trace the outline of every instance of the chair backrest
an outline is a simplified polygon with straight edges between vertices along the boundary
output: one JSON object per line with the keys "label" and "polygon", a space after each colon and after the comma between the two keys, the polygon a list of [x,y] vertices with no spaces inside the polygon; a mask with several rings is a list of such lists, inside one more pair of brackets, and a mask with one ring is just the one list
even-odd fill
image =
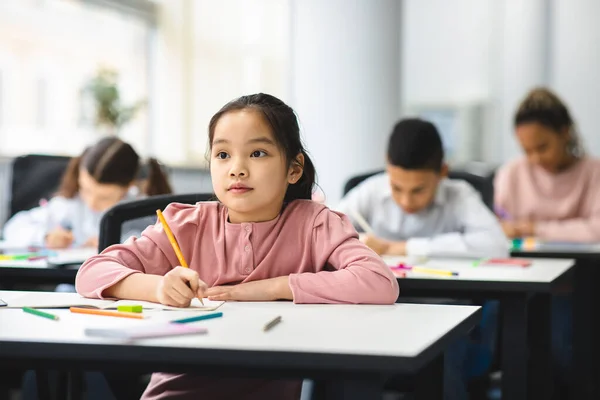
{"label": "chair backrest", "polygon": [[[458,170],[450,170],[448,176],[451,179],[464,180],[476,189],[480,193],[483,203],[491,210],[493,210],[493,199],[494,195],[493,188],[493,179]],[[384,172],[383,170],[380,170],[355,176],[349,179],[344,186],[344,195],[357,186],[363,181],[374,175]]]}
{"label": "chair backrest", "polygon": [[63,175],[71,158],[64,156],[38,155],[33,154],[17,157],[12,161],[11,194],[9,218],[20,211],[27,210],[38,206],[41,200],[53,197],[58,188]]}
{"label": "chair backrest", "polygon": [[99,244],[99,251],[103,251],[106,248],[111,245],[120,243],[121,239],[122,227],[125,222],[145,217],[151,217],[156,215],[156,209],[164,210],[169,204],[174,203],[195,204],[198,202],[211,200],[215,198],[213,194],[176,194],[174,195],[165,195],[153,196],[141,199],[117,204],[106,212],[102,218],[100,225]]}
{"label": "chair backrest", "polygon": [[476,189],[480,194],[481,198],[484,203],[489,209],[493,211],[494,207],[493,205],[494,199],[493,181],[488,177],[473,174],[468,172],[458,170],[456,171],[450,171],[448,177],[451,179],[464,180]]}
{"label": "chair backrest", "polygon": [[343,193],[344,197],[350,190],[357,186],[363,181],[374,175],[384,172],[383,170],[378,170],[380,171],[375,171],[358,175],[353,177],[348,180],[344,186]]}

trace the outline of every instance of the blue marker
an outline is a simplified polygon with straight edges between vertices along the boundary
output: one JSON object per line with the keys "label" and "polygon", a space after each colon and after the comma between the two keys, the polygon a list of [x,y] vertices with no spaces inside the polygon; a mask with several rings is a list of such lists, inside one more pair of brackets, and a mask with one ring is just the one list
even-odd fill
{"label": "blue marker", "polygon": [[180,323],[178,324],[196,322],[198,321],[216,318],[222,317],[223,313],[222,312],[219,312],[215,313],[202,315],[171,321],[171,323]]}

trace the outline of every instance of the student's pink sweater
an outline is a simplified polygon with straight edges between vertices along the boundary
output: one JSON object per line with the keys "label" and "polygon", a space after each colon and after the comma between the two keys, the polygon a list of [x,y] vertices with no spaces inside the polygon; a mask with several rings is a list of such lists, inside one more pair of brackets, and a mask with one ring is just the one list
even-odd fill
{"label": "student's pink sweater", "polygon": [[[235,284],[288,275],[295,303],[348,303],[391,304],[395,302],[399,293],[397,281],[381,258],[360,242],[351,222],[344,216],[330,210],[323,205],[307,200],[298,200],[288,204],[278,217],[269,222],[232,224],[228,222],[227,209],[218,202],[202,203],[195,205],[171,204],[164,212],[165,219],[172,230],[191,269],[195,270],[208,286]],[[132,238],[124,244],[112,246],[99,255],[91,258],[80,268],[76,280],[77,291],[83,296],[103,298],[103,291],[131,274],[140,273],[163,275],[179,264],[161,224],[157,224],[146,229],[139,239]],[[251,380],[235,381],[178,374],[156,373],[144,395],[143,399],[161,399],[176,395],[176,399],[211,398],[266,398],[277,389],[277,398],[286,399],[298,398],[299,382],[275,382]],[[282,385],[288,389],[281,393]]]}
{"label": "student's pink sweater", "polygon": [[514,220],[535,220],[536,236],[544,240],[557,241],[600,242],[600,160],[584,158],[566,170],[557,174],[552,174],[537,166],[528,163],[525,157],[511,162],[501,168],[497,174],[495,182],[495,206],[507,214],[507,218]]}

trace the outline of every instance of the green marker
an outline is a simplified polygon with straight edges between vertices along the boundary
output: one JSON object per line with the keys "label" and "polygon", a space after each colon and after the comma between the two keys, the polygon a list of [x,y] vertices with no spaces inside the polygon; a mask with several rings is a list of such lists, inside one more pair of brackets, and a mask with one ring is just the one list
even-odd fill
{"label": "green marker", "polygon": [[41,311],[36,309],[27,307],[23,307],[23,311],[37,316],[53,320],[59,320],[59,316]]}
{"label": "green marker", "polygon": [[142,313],[143,309],[142,305],[121,305],[117,307],[117,311],[121,312],[125,312]]}

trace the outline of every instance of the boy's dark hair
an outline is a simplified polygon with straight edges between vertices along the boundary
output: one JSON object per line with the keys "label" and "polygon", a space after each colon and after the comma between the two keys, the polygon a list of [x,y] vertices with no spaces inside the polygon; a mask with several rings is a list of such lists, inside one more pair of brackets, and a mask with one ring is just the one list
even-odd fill
{"label": "boy's dark hair", "polygon": [[514,118],[515,127],[528,123],[538,123],[559,134],[564,130],[568,130],[570,137],[567,150],[576,156],[580,156],[584,154],[584,150],[576,130],[574,121],[567,107],[561,99],[553,92],[549,89],[544,87],[539,87],[530,91],[522,101],[519,106]]}
{"label": "boy's dark hair", "polygon": [[[63,176],[61,184],[57,194],[64,197],[71,198],[75,197],[79,191],[79,172],[82,167],[100,184],[114,184],[126,187],[133,183],[137,178],[140,167],[140,157],[131,145],[115,137],[108,137],[101,140],[94,145],[85,149],[81,156],[73,158],[70,162]],[[144,186],[146,195],[170,194],[172,190],[167,178],[157,160],[151,157],[148,161],[148,175]]]}
{"label": "boy's dark hair", "polygon": [[436,128],[432,123],[416,118],[400,120],[395,126],[389,139],[387,151],[388,162],[392,165],[409,170],[419,170],[424,169],[433,170],[437,172],[441,171],[444,157],[444,152],[442,142],[439,134]]}
{"label": "boy's dark hair", "polygon": [[211,119],[209,125],[209,149],[212,150],[215,128],[220,118],[225,114],[229,112],[247,109],[253,109],[258,110],[271,129],[276,142],[285,155],[288,167],[293,163],[297,163],[296,158],[299,153],[303,154],[304,158],[303,172],[301,178],[294,184],[288,186],[284,199],[286,203],[298,199],[311,199],[316,176],[314,165],[308,155],[302,144],[297,117],[293,109],[277,98],[269,94],[259,93],[240,97],[226,104]]}

